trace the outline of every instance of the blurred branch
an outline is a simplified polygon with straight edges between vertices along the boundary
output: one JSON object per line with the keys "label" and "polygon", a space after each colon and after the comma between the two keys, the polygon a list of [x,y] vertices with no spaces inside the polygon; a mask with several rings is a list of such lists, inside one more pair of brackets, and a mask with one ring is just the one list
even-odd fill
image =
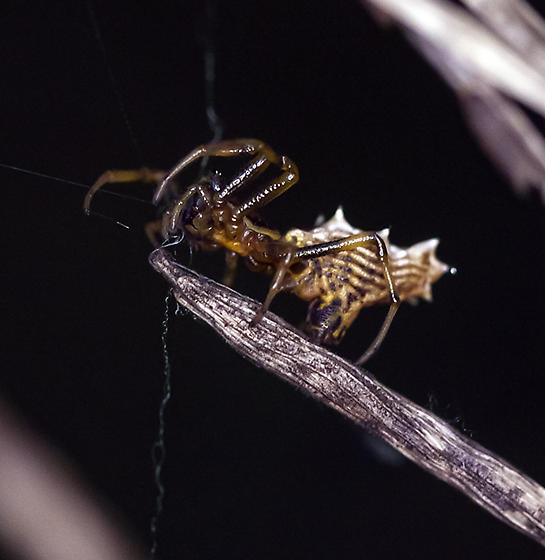
{"label": "blurred branch", "polygon": [[415,463],[461,491],[482,507],[507,524],[545,545],[545,489],[502,459],[459,433],[446,422],[382,385],[367,372],[323,348],[312,344],[290,325],[270,312],[254,327],[249,326],[259,308],[259,303],[177,264],[164,249],[157,249],[150,256],[150,263],[170,284],[178,302],[214,328],[235,350],[256,364],[274,373],[383,439]]}
{"label": "blurred branch", "polygon": [[27,429],[23,427],[4,402],[0,399],[0,541],[17,558],[29,560],[136,560],[143,558],[137,548],[117,527],[92,495],[85,489],[67,464],[55,451]]}
{"label": "blurred branch", "polygon": [[464,4],[476,14],[503,39],[517,51],[529,64],[543,72],[545,71],[545,23],[534,9],[523,0],[461,0]]}
{"label": "blurred branch", "polygon": [[516,103],[522,103],[545,118],[545,23],[535,11],[521,0],[462,0],[470,10],[466,10],[445,0],[363,0],[382,21],[394,22],[402,29],[410,42],[432,65],[455,91],[470,127],[483,149],[519,192],[529,191],[529,187],[537,187],[545,203],[545,140],[537,128]]}

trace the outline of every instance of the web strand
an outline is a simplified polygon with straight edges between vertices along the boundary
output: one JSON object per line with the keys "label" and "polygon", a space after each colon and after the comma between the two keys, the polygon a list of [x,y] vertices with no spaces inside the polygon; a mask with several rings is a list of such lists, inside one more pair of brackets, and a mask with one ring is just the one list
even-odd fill
{"label": "web strand", "polygon": [[162,472],[166,457],[165,426],[165,415],[167,406],[172,394],[171,381],[171,367],[168,348],[168,338],[170,307],[170,302],[172,293],[169,289],[164,301],[164,312],[162,324],[161,340],[163,360],[163,374],[164,378],[163,385],[163,393],[158,413],[158,426],[157,437],[152,447],[152,456],[154,480],[157,492],[156,495],[155,512],[150,521],[150,530],[152,541],[150,552],[150,558],[153,560],[157,558],[158,540],[158,523],[164,507],[165,488],[162,478]]}

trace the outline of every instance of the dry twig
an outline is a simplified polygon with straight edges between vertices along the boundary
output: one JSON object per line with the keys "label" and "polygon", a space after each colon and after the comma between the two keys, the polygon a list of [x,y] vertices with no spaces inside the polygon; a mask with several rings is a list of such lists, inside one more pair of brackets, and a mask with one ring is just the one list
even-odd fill
{"label": "dry twig", "polygon": [[507,524],[545,545],[545,489],[502,459],[459,433],[444,421],[381,384],[368,373],[325,349],[309,342],[295,329],[269,311],[260,323],[250,329],[249,324],[260,306],[257,302],[198,274],[176,263],[166,250],[158,249],[151,254],[150,263],[172,286],[177,301],[211,326],[232,346],[241,354],[260,366],[278,375],[382,438],[418,465],[460,490],[481,506]]}

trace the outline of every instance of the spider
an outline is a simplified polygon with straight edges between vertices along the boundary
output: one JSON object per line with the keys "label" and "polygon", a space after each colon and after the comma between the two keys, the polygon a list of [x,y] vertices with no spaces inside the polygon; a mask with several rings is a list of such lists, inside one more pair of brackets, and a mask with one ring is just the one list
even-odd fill
{"label": "spider", "polygon": [[[340,208],[332,220],[310,231],[295,229],[283,234],[267,226],[258,211],[298,182],[299,176],[297,166],[289,157],[277,154],[268,144],[256,139],[234,139],[198,146],[178,162],[170,172],[144,168],[139,170],[113,170],[103,173],[86,194],[84,211],[89,214],[92,197],[106,183],[139,181],[157,183],[152,203],[166,205],[162,217],[146,226],[147,235],[155,245],[180,234],[187,238],[192,247],[208,250],[226,249],[225,283],[231,286],[239,257],[252,270],[266,272],[273,276],[266,298],[253,322],[259,322],[279,292],[288,291],[310,302],[304,328],[310,339],[319,344],[338,344],[362,308],[377,304],[390,304],[389,310],[380,331],[369,348],[355,363],[362,364],[376,352],[388,330],[401,301],[430,296],[430,284],[438,279],[447,267],[433,256],[438,240],[429,240],[406,250],[388,244],[388,229],[381,232],[355,230],[346,222]],[[230,181],[224,181],[218,173],[207,173],[194,184],[180,189],[175,181],[180,172],[199,158],[245,156],[250,159]],[[271,165],[278,168],[280,174],[242,197],[243,191]]]}

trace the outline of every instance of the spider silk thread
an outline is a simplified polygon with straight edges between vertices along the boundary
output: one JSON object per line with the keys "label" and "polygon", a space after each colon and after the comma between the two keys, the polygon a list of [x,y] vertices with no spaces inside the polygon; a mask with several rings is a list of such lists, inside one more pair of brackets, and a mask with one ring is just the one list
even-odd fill
{"label": "spider silk thread", "polygon": [[167,406],[172,394],[171,379],[171,366],[168,349],[168,339],[170,308],[170,303],[172,296],[172,292],[170,289],[164,299],[164,311],[162,323],[161,340],[163,363],[163,392],[158,414],[158,426],[157,437],[152,446],[152,454],[154,481],[157,490],[155,508],[155,512],[150,521],[150,530],[152,541],[150,552],[150,557],[152,560],[157,557],[158,541],[158,522],[164,507],[165,486],[162,480],[162,471],[166,457],[165,428],[165,414]]}

